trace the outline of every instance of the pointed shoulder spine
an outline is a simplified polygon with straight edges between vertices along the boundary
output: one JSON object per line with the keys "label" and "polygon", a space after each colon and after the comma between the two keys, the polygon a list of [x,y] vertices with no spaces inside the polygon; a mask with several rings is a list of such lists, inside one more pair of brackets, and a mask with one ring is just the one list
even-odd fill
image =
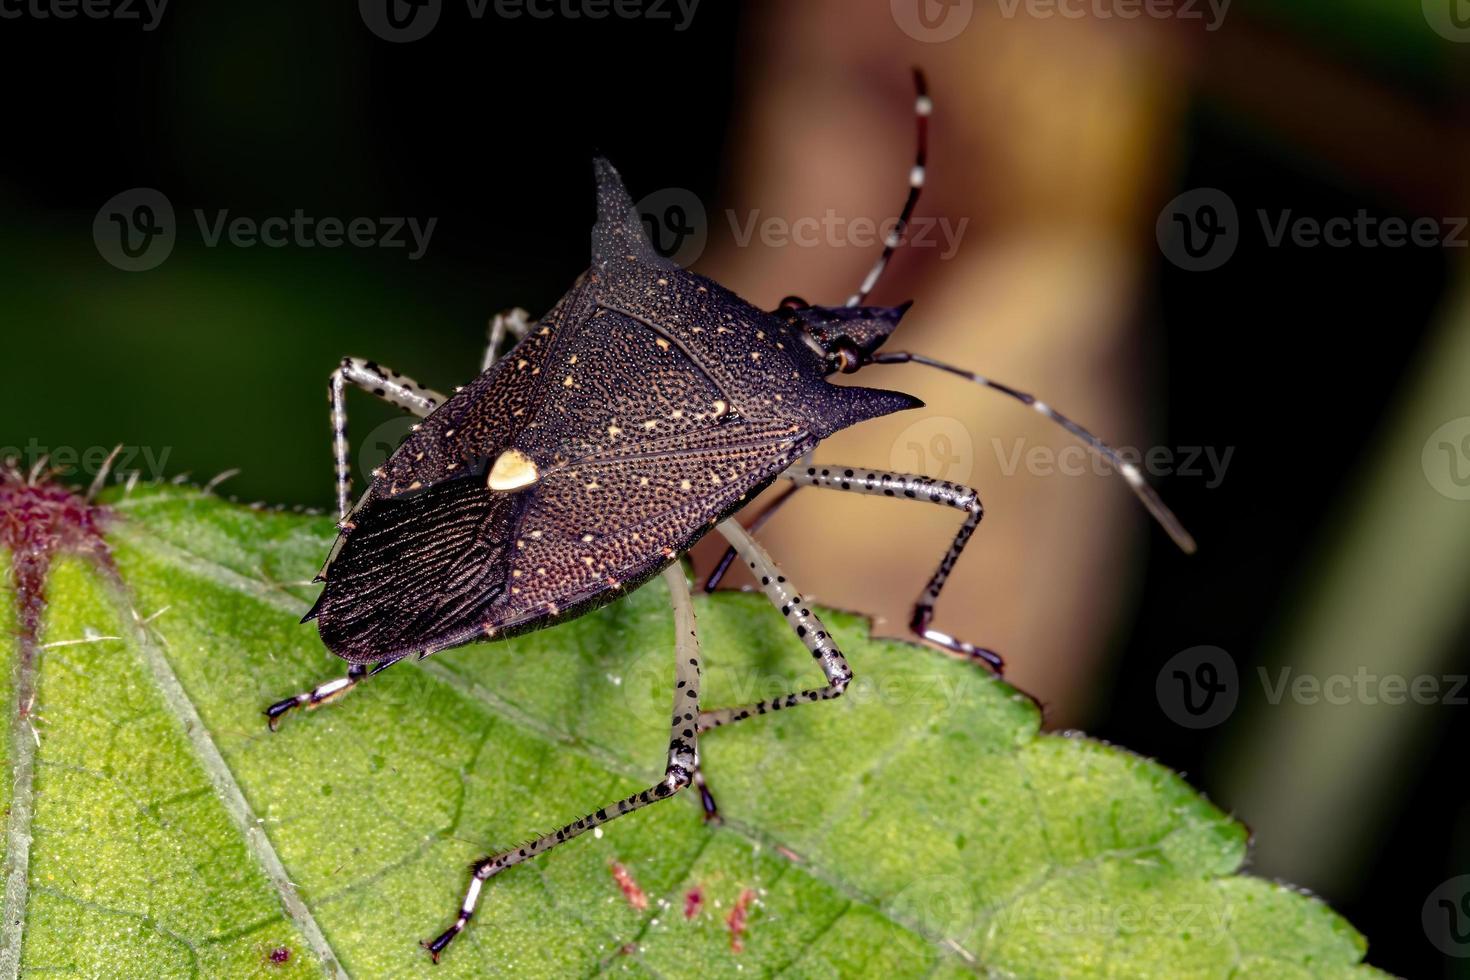
{"label": "pointed shoulder spine", "polygon": [[597,188],[597,219],[592,232],[592,260],[594,267],[607,270],[610,263],[626,263],[631,256],[634,262],[659,268],[674,268],[673,263],[658,254],[647,237],[641,217],[618,172],[605,157],[599,156],[593,159]]}

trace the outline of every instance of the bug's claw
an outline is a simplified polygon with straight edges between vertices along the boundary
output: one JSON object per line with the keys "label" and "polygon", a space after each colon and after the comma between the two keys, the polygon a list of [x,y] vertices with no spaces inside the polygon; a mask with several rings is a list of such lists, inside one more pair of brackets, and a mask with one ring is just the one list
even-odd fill
{"label": "bug's claw", "polygon": [[1004,661],[999,654],[988,648],[979,647],[929,627],[933,617],[933,606],[922,604],[915,608],[910,624],[911,631],[921,639],[934,644],[961,657],[980,663],[997,676],[1003,675]]}
{"label": "bug's claw", "polygon": [[299,705],[301,700],[300,696],[295,696],[277,701],[263,712],[267,716],[269,729],[273,732],[278,730],[281,718],[291,710]]}
{"label": "bug's claw", "polygon": [[421,940],[419,945],[428,951],[434,964],[438,965],[443,951],[458,933],[460,928],[451,927],[432,940]]}
{"label": "bug's claw", "polygon": [[723,819],[720,814],[715,800],[707,785],[701,773],[697,771],[694,780],[699,792],[703,813],[704,822],[708,825],[723,825]]}

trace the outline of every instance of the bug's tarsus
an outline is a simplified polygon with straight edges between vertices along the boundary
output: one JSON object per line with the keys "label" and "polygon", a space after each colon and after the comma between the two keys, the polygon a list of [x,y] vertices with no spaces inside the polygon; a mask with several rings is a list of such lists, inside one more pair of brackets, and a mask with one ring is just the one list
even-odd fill
{"label": "bug's tarsus", "polygon": [[927,164],[927,140],[928,120],[933,108],[928,92],[926,79],[922,71],[916,67],[912,70],[916,93],[915,100],[916,142],[915,160],[910,174],[908,195],[892,232],[885,241],[883,251],[855,293],[845,302],[848,307],[859,307],[876,286],[896,250],[903,241],[906,230],[915,210],[925,179]]}
{"label": "bug's tarsus", "polygon": [[275,702],[264,711],[271,731],[277,731],[283,717],[296,708],[312,710],[339,699],[365,679],[372,677],[396,663],[398,659],[391,659],[372,664],[354,664],[349,667],[346,676],[324,682],[307,691]]}
{"label": "bug's tarsus", "polygon": [[699,793],[705,824],[718,825],[723,823],[717,804],[705,780],[702,770],[696,769],[693,775],[693,782]]}
{"label": "bug's tarsus", "polygon": [[915,363],[941,370],[998,392],[1023,403],[1068,431],[1092,451],[1106,461],[1123,477],[1135,494],[1181,550],[1188,554],[1195,553],[1197,546],[1195,540],[1153,489],[1144,480],[1137,467],[1121,457],[1115,449],[1081,426],[1032,395],[971,371],[911,352],[878,352],[871,357],[872,363],[885,364]]}

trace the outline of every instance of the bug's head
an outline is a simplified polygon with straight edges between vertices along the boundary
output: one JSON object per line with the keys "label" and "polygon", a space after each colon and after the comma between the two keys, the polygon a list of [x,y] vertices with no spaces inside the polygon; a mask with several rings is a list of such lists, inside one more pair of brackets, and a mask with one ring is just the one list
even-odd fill
{"label": "bug's head", "polygon": [[806,343],[824,359],[828,373],[852,373],[869,364],[874,354],[889,337],[911,304],[907,302],[897,307],[857,306],[826,307],[809,305],[797,297],[787,297],[773,313],[800,329]]}

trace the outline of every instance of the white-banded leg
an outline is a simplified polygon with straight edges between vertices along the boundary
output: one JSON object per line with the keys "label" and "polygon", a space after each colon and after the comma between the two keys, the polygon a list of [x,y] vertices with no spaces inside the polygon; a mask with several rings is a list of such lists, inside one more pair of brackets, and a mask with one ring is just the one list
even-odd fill
{"label": "white-banded leg", "polygon": [[672,599],[675,628],[675,684],[670,742],[664,778],[649,788],[622,799],[517,848],[483,858],[472,865],[473,874],[454,923],[433,940],[421,942],[436,963],[449,943],[463,930],[473,914],[485,881],[515,865],[524,862],[615,818],[672,796],[690,784],[698,768],[697,738],[699,717],[700,655],[692,601],[682,565],[676,562],[663,572]]}
{"label": "white-banded leg", "polygon": [[792,708],[800,704],[834,699],[841,696],[852,679],[852,670],[821,621],[804,603],[803,598],[786,579],[764,548],[756,542],[736,520],[728,519],[717,527],[749,567],[769,601],[780,610],[787,622],[806,647],[826,678],[827,684],[822,687],[798,691],[779,697],[744,705],[700,712],[698,730],[702,732],[757,716]]}
{"label": "white-banded leg", "polygon": [[345,521],[350,511],[351,477],[345,396],[346,385],[351,384],[418,417],[425,417],[446,400],[443,395],[373,361],[345,356],[330,376],[329,387],[337,500],[339,508],[339,520]]}
{"label": "white-banded leg", "polygon": [[921,638],[963,658],[979,662],[998,673],[1003,669],[1003,661],[994,651],[972,645],[931,627],[936,602],[963,549],[983,517],[984,510],[977,491],[970,487],[920,475],[891,473],[873,469],[827,465],[798,465],[788,469],[781,475],[797,486],[811,486],[862,494],[915,500],[950,507],[964,512],[965,518],[956,535],[915,605],[910,622],[910,630]]}
{"label": "white-banded leg", "polygon": [[394,659],[372,664],[355,664],[350,666],[345,676],[324,682],[305,692],[278,701],[265,710],[270,730],[276,731],[283,716],[293,709],[300,708],[311,710],[338,699],[362,681],[381,672],[400,660]]}
{"label": "white-banded leg", "polygon": [[488,342],[483,359],[481,373],[489,369],[502,354],[508,337],[514,343],[522,339],[529,331],[533,324],[528,312],[522,308],[516,307],[496,314],[490,322]]}

